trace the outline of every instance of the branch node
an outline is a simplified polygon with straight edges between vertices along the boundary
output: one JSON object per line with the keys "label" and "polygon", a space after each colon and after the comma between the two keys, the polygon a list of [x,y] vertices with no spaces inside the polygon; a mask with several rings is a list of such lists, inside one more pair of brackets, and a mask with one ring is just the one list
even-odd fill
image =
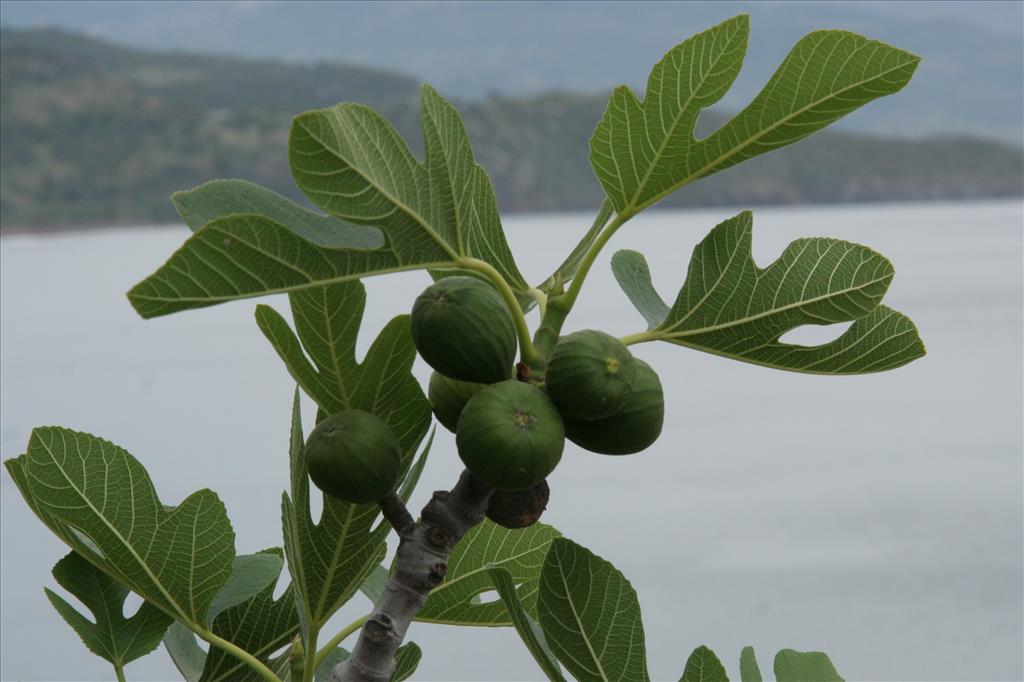
{"label": "branch node", "polygon": [[426,532],[426,541],[434,548],[440,550],[449,550],[451,546],[451,540],[447,533],[435,526],[430,526]]}
{"label": "branch node", "polygon": [[435,586],[443,580],[446,573],[447,567],[446,562],[436,562],[428,574],[429,581]]}
{"label": "branch node", "polygon": [[367,639],[372,642],[384,642],[391,638],[394,632],[394,628],[390,617],[385,614],[377,612],[364,625],[364,633]]}

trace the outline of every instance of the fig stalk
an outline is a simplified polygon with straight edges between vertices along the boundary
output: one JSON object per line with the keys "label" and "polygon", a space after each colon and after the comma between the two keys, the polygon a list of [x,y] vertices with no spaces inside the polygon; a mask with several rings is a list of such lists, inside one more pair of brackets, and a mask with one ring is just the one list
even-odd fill
{"label": "fig stalk", "polygon": [[533,367],[534,370],[542,369],[558,341],[562,327],[570,311],[564,295],[556,295],[548,299],[546,308],[534,337],[534,345],[539,355],[543,361],[540,367]]}
{"label": "fig stalk", "polygon": [[493,491],[478,481],[468,470],[464,470],[452,491],[436,491],[421,512],[421,520],[415,523],[406,523],[401,513],[393,514],[385,508],[388,497],[381,504],[389,521],[394,525],[393,515],[402,528],[395,527],[400,539],[393,572],[382,595],[375,605],[372,614],[363,625],[357,642],[349,658],[337,665],[332,672],[331,682],[386,682],[392,678],[395,668],[395,653],[404,640],[407,629],[433,589],[443,580],[447,567],[447,560],[453,548],[465,534],[483,520]]}
{"label": "fig stalk", "polygon": [[406,506],[396,492],[393,492],[379,502],[380,507],[383,515],[401,538],[406,529],[415,523]]}

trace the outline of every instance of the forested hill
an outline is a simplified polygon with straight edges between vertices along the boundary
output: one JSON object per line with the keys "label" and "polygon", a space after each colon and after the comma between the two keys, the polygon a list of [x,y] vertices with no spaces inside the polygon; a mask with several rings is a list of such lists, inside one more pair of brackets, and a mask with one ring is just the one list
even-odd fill
{"label": "forested hill", "polygon": [[[117,47],[77,35],[51,30],[3,31],[0,40],[0,226],[6,231],[97,225],[173,222],[177,219],[167,196],[216,177],[246,178],[298,199],[285,159],[288,129],[293,114],[345,100],[363,102],[381,111],[418,150],[417,82],[400,74],[332,64],[304,65],[177,53],[153,53]],[[666,206],[972,198],[1019,196],[1024,180],[1024,156],[1019,149],[962,137],[908,141],[823,132],[797,145],[761,157],[686,188],[666,202]],[[459,104],[480,161],[492,176],[502,208],[519,211],[596,208],[601,192],[587,162],[587,140],[606,103],[606,96],[553,94],[526,98],[489,97]],[[712,112],[702,116],[700,127],[708,131],[723,120]]]}

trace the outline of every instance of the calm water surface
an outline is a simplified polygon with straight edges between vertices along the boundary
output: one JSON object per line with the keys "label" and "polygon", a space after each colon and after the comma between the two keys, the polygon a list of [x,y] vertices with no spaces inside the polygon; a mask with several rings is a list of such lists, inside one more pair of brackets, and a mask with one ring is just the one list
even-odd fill
{"label": "calm water surface", "polygon": [[[668,345],[636,349],[663,375],[669,419],[659,444],[635,458],[608,458],[570,448],[551,481],[553,496],[545,520],[612,562],[633,582],[643,607],[650,669],[656,679],[678,679],[689,650],[704,642],[720,655],[734,678],[741,646],[754,644],[766,674],[779,647],[828,651],[847,680],[1021,680],[1022,668],[1022,205],[1018,202],[768,209],[755,211],[754,258],[766,265],[795,237],[832,236],[867,243],[893,260],[898,273],[885,302],[916,320],[930,355],[896,372],[862,377],[815,377],[768,370]],[[143,228],[70,235],[2,239],[0,446],[4,459],[21,453],[33,425],[57,424],[102,435],[129,449],[148,469],[164,502],[174,504],[199,487],[212,487],[225,500],[242,553],[281,543],[278,502],[287,477],[286,450],[292,383],[253,321],[253,300],[142,322],[122,294],[161,263],[186,236],[184,228]],[[110,680],[110,667],[87,652],[42,595],[52,565],[66,551],[29,512],[7,476],[2,474],[2,679]],[[538,671],[511,629],[461,629],[415,624],[409,635],[425,649],[419,680],[538,679]],[[694,244],[733,210],[651,213],[626,226],[610,246],[645,250],[662,294],[674,298]],[[509,219],[510,240],[531,280],[544,278],[589,224],[589,215],[562,214]],[[608,251],[597,265],[567,329],[598,326],[623,335],[643,326],[609,274]],[[427,276],[417,273],[367,281],[370,304],[360,348],[396,313],[408,311]],[[459,468],[452,437],[444,432],[414,502],[418,509],[432,489],[451,487]],[[127,667],[130,680],[174,679],[177,675],[163,650]],[[369,607],[359,596],[336,619],[339,627]],[[838,332],[819,328],[794,336],[797,342],[818,343]],[[286,313],[285,298],[265,299]]]}

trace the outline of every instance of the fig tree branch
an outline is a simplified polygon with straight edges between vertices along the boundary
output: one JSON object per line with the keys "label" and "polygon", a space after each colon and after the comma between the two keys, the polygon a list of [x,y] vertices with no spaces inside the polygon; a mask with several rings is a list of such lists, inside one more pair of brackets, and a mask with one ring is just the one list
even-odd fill
{"label": "fig tree branch", "polygon": [[393,572],[371,615],[363,625],[357,642],[348,659],[338,664],[332,672],[331,682],[387,682],[392,678],[395,668],[395,653],[404,640],[407,629],[433,589],[443,580],[451,551],[464,535],[483,520],[492,491],[464,470],[452,491],[436,491],[421,512],[421,519],[414,523],[406,522],[405,517],[411,518],[399,499],[400,510],[389,497],[381,503],[385,516],[395,527],[400,539]]}

